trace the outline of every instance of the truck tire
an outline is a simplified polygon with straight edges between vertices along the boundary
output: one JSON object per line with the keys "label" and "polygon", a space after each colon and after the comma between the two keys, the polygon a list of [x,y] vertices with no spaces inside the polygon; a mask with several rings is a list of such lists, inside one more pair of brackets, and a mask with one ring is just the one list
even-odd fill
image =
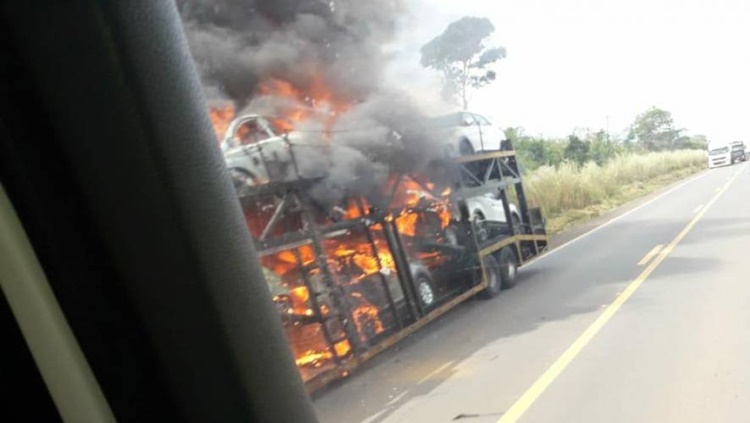
{"label": "truck tire", "polygon": [[517,259],[512,246],[506,246],[499,252],[498,256],[501,285],[503,289],[510,289],[516,285],[517,275]]}
{"label": "truck tire", "polygon": [[483,263],[486,273],[487,281],[488,285],[483,291],[479,292],[478,296],[483,299],[489,299],[498,295],[502,289],[502,283],[498,263],[492,255],[488,255],[483,258]]}
{"label": "truck tire", "polygon": [[432,282],[430,278],[426,274],[422,273],[415,274],[414,282],[418,298],[422,306],[425,310],[429,310],[435,303],[435,296],[434,291],[432,287]]}

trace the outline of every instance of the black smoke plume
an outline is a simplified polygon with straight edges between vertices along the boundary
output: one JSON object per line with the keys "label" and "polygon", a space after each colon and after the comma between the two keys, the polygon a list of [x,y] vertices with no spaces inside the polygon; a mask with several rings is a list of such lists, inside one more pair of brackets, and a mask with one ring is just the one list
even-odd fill
{"label": "black smoke plume", "polygon": [[328,88],[334,98],[351,105],[337,117],[329,133],[333,153],[318,165],[329,173],[312,192],[320,201],[328,203],[338,201],[349,192],[366,192],[383,183],[389,173],[419,170],[438,150],[434,133],[424,124],[425,118],[399,87],[385,87],[382,82],[389,59],[382,46],[394,38],[397,18],[405,12],[403,0],[181,0],[177,2],[184,22],[189,43],[209,99],[233,100],[236,110],[261,114],[276,112],[262,109],[275,102],[259,98],[258,87],[264,80],[277,79],[289,82],[301,92],[308,92],[318,83]]}

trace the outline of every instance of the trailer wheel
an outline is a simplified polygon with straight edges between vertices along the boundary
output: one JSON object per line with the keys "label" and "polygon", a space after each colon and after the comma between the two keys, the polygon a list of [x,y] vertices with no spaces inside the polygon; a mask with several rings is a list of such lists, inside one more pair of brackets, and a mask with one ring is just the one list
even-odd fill
{"label": "trailer wheel", "polygon": [[502,284],[499,267],[497,262],[493,256],[488,255],[483,258],[483,264],[486,271],[487,282],[488,284],[486,288],[478,294],[480,298],[487,299],[493,298],[499,294],[502,288]]}
{"label": "trailer wheel", "polygon": [[435,295],[432,287],[432,283],[429,277],[422,273],[416,274],[416,276],[414,281],[418,297],[423,307],[428,308],[434,304],[435,300]]}
{"label": "trailer wheel", "polygon": [[517,273],[517,261],[516,256],[511,246],[506,246],[499,253],[499,270],[502,289],[508,289],[513,287],[516,285]]}

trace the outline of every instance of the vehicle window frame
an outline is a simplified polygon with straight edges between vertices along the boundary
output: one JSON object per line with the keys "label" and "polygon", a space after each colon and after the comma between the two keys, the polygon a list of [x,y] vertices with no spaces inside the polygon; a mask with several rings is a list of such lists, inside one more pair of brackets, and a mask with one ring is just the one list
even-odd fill
{"label": "vehicle window frame", "polygon": [[[478,120],[476,118],[474,114],[467,112],[461,112],[461,116],[460,121],[462,125],[467,126],[479,126],[480,124]],[[473,122],[469,125],[465,125],[467,118]]]}
{"label": "vehicle window frame", "polygon": [[488,119],[481,115],[477,114],[473,114],[473,116],[476,122],[481,126],[492,126],[491,122]]}

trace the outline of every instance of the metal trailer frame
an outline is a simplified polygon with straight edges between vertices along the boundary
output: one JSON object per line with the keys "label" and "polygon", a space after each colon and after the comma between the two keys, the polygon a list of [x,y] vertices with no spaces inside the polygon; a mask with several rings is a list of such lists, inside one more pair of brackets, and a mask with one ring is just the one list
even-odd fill
{"label": "metal trailer frame", "polygon": [[[349,374],[361,364],[403,339],[464,301],[487,288],[487,272],[483,258],[497,253],[511,245],[519,267],[524,265],[546,251],[548,241],[541,212],[528,206],[516,155],[510,140],[505,140],[500,151],[485,152],[446,160],[444,164],[451,169],[454,188],[450,195],[451,201],[458,205],[461,220],[468,222],[469,217],[465,199],[494,191],[503,202],[507,225],[504,232],[483,242],[478,241],[472,230],[470,245],[465,246],[477,257],[478,266],[481,270],[479,282],[431,310],[424,310],[416,299],[415,288],[398,231],[391,216],[392,210],[366,210],[361,198],[355,198],[361,213],[359,217],[320,226],[315,220],[313,203],[306,191],[315,181],[301,179],[243,187],[239,194],[244,207],[259,197],[271,195],[279,199],[273,214],[255,242],[259,257],[293,249],[304,285],[310,294],[310,305],[314,312],[313,320],[321,324],[324,337],[332,354],[335,367],[316,376],[305,383],[309,391],[314,392]],[[380,283],[387,297],[388,309],[392,311],[396,326],[396,331],[370,345],[360,344],[351,312],[341,287],[335,283],[325,256],[322,242],[355,229],[363,230],[376,257],[379,268],[383,269],[371,229],[372,225],[381,225],[384,237],[393,256],[410,317],[408,322],[400,317],[385,276],[380,272]],[[324,294],[331,294],[337,312],[324,315],[316,298],[322,294],[315,291],[304,269],[298,247],[310,244],[315,254],[315,265],[321,272],[326,290]],[[295,209],[304,221],[304,230],[273,236],[273,232],[284,219],[285,211]],[[507,191],[511,186],[515,189],[522,223],[518,228],[512,224]],[[334,337],[327,322],[337,318],[344,329],[344,337]],[[349,341],[351,349],[345,356],[339,356],[334,346],[345,340]],[[392,202],[403,177],[396,177],[388,203]],[[293,145],[289,145],[291,156],[294,163]]]}

